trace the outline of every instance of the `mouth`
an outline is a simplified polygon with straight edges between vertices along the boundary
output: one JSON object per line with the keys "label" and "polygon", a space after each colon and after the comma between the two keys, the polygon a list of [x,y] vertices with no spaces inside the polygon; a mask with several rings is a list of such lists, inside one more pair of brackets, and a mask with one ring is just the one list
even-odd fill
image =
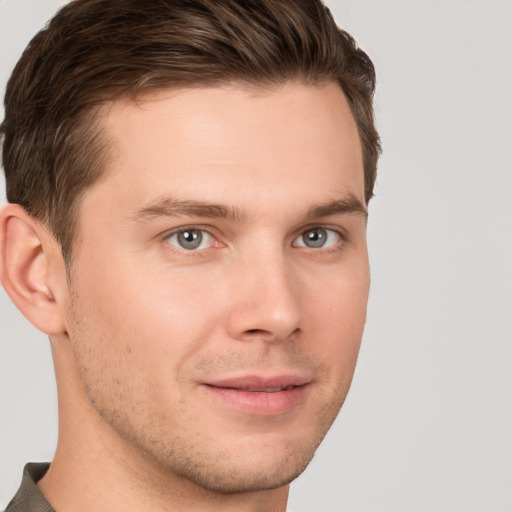
{"label": "mouth", "polygon": [[293,385],[287,385],[285,386],[278,386],[261,388],[257,387],[252,387],[232,388],[230,389],[237,389],[241,391],[256,392],[260,392],[271,393],[278,392],[291,389],[297,386]]}
{"label": "mouth", "polygon": [[305,401],[310,385],[310,380],[297,376],[283,376],[266,377],[249,376],[204,383],[203,387],[215,400],[223,406],[247,414],[262,416],[272,416],[286,413],[298,407]]}

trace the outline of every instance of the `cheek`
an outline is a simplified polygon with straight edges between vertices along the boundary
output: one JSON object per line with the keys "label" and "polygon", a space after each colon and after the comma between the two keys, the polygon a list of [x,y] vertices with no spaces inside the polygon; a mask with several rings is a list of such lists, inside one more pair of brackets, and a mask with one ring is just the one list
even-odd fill
{"label": "cheek", "polygon": [[362,266],[344,274],[340,272],[337,279],[331,278],[328,283],[317,295],[317,299],[309,301],[310,305],[308,317],[311,323],[307,329],[310,333],[316,331],[315,339],[318,344],[314,350],[321,352],[321,357],[328,362],[338,381],[351,379],[355,366],[366,319],[367,304],[369,288],[369,274],[367,266]]}
{"label": "cheek", "polygon": [[107,360],[117,360],[138,366],[141,374],[146,371],[148,380],[179,378],[186,361],[194,356],[213,337],[222,329],[224,315],[221,308],[225,302],[225,291],[204,276],[170,270],[166,272],[153,271],[149,265],[140,265],[138,271],[123,268],[123,258],[119,258],[115,269],[104,266],[81,273],[87,278],[77,279],[75,314],[75,326],[87,333],[86,343],[99,354],[104,354]]}

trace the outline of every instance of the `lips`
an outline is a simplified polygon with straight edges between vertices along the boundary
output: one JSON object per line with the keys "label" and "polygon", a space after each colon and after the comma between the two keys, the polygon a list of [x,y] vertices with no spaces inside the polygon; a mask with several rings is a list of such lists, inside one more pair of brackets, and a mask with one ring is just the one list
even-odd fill
{"label": "lips", "polygon": [[306,398],[310,382],[307,378],[296,375],[279,375],[270,377],[252,376],[245,376],[214,381],[203,384],[204,389],[222,406],[248,414],[265,416],[283,414],[299,406]]}
{"label": "lips", "polygon": [[293,374],[288,375],[284,375],[265,376],[251,375],[235,377],[210,381],[204,384],[222,388],[230,388],[257,392],[268,391],[266,392],[278,391],[287,388],[304,385],[309,382],[309,378]]}
{"label": "lips", "polygon": [[286,386],[265,387],[263,388],[256,387],[256,388],[251,387],[237,388],[243,391],[256,392],[262,392],[271,393],[291,389],[296,386],[292,385],[288,385]]}

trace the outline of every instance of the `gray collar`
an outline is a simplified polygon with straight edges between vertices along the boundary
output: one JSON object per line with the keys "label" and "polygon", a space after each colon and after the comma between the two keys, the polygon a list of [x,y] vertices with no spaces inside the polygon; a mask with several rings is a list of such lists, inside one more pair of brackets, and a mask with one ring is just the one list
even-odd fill
{"label": "gray collar", "polygon": [[28,463],[25,467],[21,484],[16,494],[7,507],[5,512],[55,512],[39,489],[36,483],[44,476],[50,466],[50,463]]}

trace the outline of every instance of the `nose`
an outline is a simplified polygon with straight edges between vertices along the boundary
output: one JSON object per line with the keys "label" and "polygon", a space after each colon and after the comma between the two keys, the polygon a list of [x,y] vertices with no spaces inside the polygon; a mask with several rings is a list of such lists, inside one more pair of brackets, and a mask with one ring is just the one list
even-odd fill
{"label": "nose", "polygon": [[232,291],[233,302],[228,321],[228,330],[231,337],[242,341],[259,340],[271,343],[281,342],[291,338],[300,328],[300,284],[294,275],[291,267],[286,260],[285,255],[279,250],[277,254],[261,255],[257,258],[254,254],[246,262],[237,268],[233,274]]}

